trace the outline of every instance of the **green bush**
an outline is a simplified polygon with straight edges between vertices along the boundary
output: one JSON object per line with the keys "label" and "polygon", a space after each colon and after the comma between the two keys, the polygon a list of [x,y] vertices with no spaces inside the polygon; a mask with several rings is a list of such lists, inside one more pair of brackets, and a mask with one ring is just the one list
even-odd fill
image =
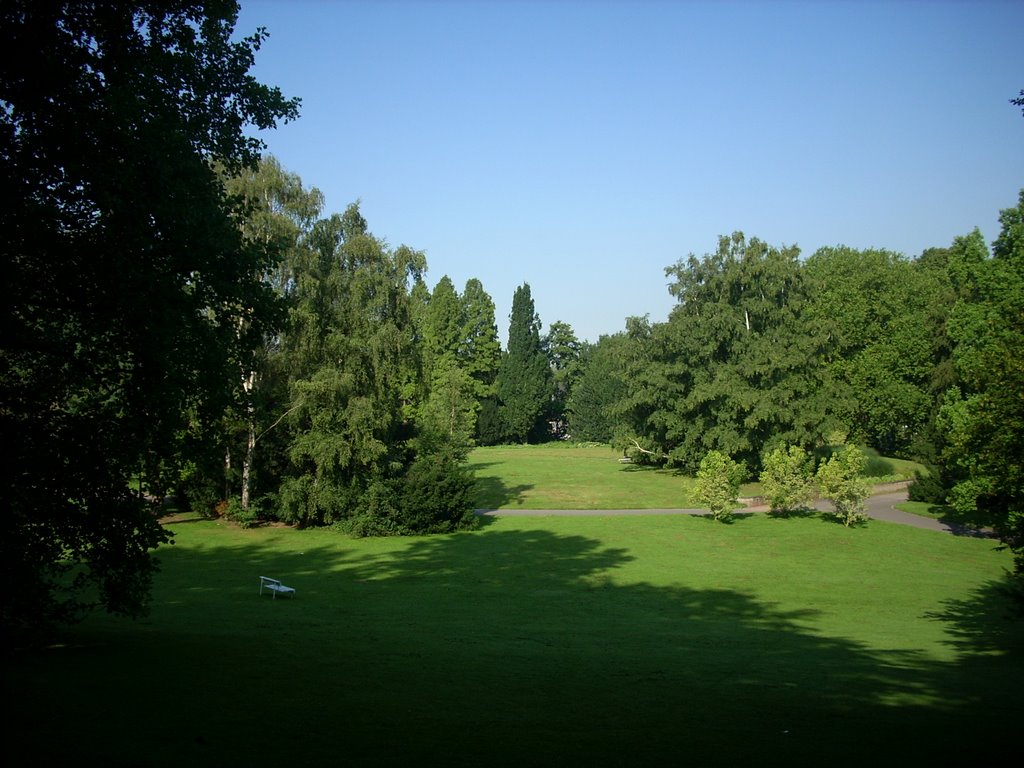
{"label": "green bush", "polygon": [[864,468],[861,476],[871,478],[885,478],[897,474],[894,465],[886,459],[880,456],[876,449],[870,448],[862,448],[861,451],[865,458]]}
{"label": "green bush", "polygon": [[763,458],[763,468],[759,478],[762,486],[762,493],[770,508],[770,514],[783,514],[800,509],[810,500],[813,492],[813,469],[811,456],[799,446],[778,447]]}
{"label": "green bush", "polygon": [[854,446],[848,446],[841,451],[836,452],[825,462],[820,465],[816,475],[822,496],[831,500],[836,518],[846,526],[866,520],[865,506],[864,502],[870,492],[870,487],[863,475],[865,465],[867,460],[862,450]]}
{"label": "green bush", "polygon": [[714,519],[727,522],[731,519],[732,511],[738,500],[739,488],[746,475],[745,467],[718,451],[711,451],[702,459],[696,478],[694,497],[709,508]]}
{"label": "green bush", "polygon": [[211,477],[211,473],[194,462],[188,462],[182,470],[176,486],[176,494],[178,502],[181,507],[205,518],[215,517],[218,504],[223,499],[223,474]]}
{"label": "green bush", "polygon": [[948,491],[944,484],[937,468],[928,467],[928,472],[924,474],[915,470],[913,481],[908,488],[908,500],[935,504],[945,504]]}
{"label": "green bush", "polygon": [[399,482],[400,517],[403,527],[414,533],[441,533],[476,527],[477,519],[474,512],[473,501],[475,482],[471,473],[452,455],[444,453],[421,456],[412,464],[406,474]]}

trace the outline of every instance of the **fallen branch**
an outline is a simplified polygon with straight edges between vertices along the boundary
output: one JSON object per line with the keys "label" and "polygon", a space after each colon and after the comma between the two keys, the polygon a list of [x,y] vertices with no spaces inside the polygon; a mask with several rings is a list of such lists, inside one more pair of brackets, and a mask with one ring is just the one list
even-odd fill
{"label": "fallen branch", "polygon": [[649,450],[644,448],[640,445],[636,439],[631,439],[636,449],[645,454],[651,455],[660,458],[666,458],[666,454]]}

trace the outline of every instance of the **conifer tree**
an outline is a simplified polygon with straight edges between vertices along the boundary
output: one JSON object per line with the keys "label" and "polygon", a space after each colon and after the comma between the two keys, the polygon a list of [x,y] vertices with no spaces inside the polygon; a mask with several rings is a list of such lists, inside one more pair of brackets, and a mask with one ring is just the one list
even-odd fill
{"label": "conifer tree", "polygon": [[514,293],[510,319],[508,349],[502,361],[497,381],[497,393],[501,406],[501,416],[504,438],[511,442],[523,442],[541,437],[545,432],[543,420],[550,397],[550,369],[541,345],[540,332],[540,320],[536,313],[529,285],[524,283]]}

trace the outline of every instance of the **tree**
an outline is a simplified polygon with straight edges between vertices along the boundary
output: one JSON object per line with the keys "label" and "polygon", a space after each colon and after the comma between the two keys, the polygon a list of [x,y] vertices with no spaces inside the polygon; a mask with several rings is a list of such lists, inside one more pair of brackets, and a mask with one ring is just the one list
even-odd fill
{"label": "tree", "polygon": [[473,444],[479,405],[474,395],[474,382],[467,372],[460,367],[452,356],[446,354],[435,365],[430,386],[430,394],[421,409],[418,423],[420,434],[419,444],[421,453],[448,453],[459,458],[465,458]]}
{"label": "tree", "polygon": [[580,358],[580,373],[573,386],[566,407],[569,429],[574,439],[588,441],[611,442],[615,434],[617,421],[613,410],[625,393],[625,385],[622,378],[622,360],[623,350],[628,341],[624,334],[600,337],[597,344],[583,346]]}
{"label": "tree", "polygon": [[866,520],[864,501],[870,493],[870,487],[867,481],[861,476],[867,462],[862,451],[855,446],[849,445],[833,455],[820,465],[816,475],[821,495],[831,500],[836,518],[846,526]]}
{"label": "tree", "polygon": [[525,442],[531,437],[536,438],[545,432],[543,420],[550,397],[550,372],[540,339],[540,320],[536,314],[529,285],[524,283],[514,293],[510,318],[508,350],[502,361],[496,384],[497,394],[501,404],[501,415],[505,439],[514,442]]}
{"label": "tree", "polygon": [[797,510],[806,504],[811,498],[813,485],[813,469],[811,456],[799,446],[781,446],[767,453],[763,460],[760,478],[763,496],[768,503],[772,514],[783,514]]}
{"label": "tree", "polygon": [[1024,300],[1024,193],[1022,189],[1017,206],[1000,212],[1001,232],[994,244],[992,258],[983,258],[984,244],[978,232],[955,241],[953,248],[973,255],[965,259],[965,284],[949,322],[949,333],[956,343],[953,355],[962,387],[951,391],[941,411],[940,422],[949,441],[945,456],[945,468],[955,481],[948,501],[961,512],[983,511],[997,520],[997,532],[1014,553],[1016,574],[1024,574],[1024,398]]}
{"label": "tree", "polygon": [[714,519],[725,522],[731,519],[732,511],[738,500],[739,488],[746,475],[745,468],[721,452],[711,451],[702,458],[697,472],[694,493],[696,499],[709,508]]}
{"label": "tree", "polygon": [[565,428],[567,402],[580,371],[580,363],[581,345],[570,324],[560,321],[556,321],[549,326],[548,332],[543,338],[541,344],[549,364],[553,388],[548,410],[549,418],[559,425],[559,432],[563,432]]}
{"label": "tree", "polygon": [[[227,191],[241,200],[244,212],[241,227],[245,240],[264,253],[272,268],[263,278],[280,298],[288,297],[294,287],[295,266],[299,258],[299,249],[305,247],[304,241],[323,206],[323,194],[317,189],[306,190],[297,174],[286,172],[274,156],[266,155],[255,168],[244,170],[227,181]],[[280,400],[276,393],[261,391],[271,357],[279,345],[281,339],[277,333],[266,333],[241,362],[239,373],[245,435],[240,482],[240,503],[243,510],[249,511],[258,438],[262,437],[261,421],[264,428],[270,429],[279,418]],[[245,318],[240,320],[239,335],[247,333]],[[231,445],[226,448],[226,463],[231,466]]]}
{"label": "tree", "polygon": [[763,451],[775,443],[812,445],[829,429],[820,378],[819,356],[825,340],[801,313],[809,295],[796,248],[775,249],[755,238],[749,241],[738,231],[730,237],[720,237],[718,251],[699,260],[693,256],[666,269],[677,304],[666,323],[648,327],[635,335],[625,373],[628,392],[619,409],[636,433],[632,438],[646,451],[688,471],[694,470],[709,449],[737,457],[756,470]]}
{"label": "tree", "polygon": [[919,268],[898,253],[873,249],[860,251],[842,246],[819,249],[804,266],[813,290],[805,314],[809,321],[827,335],[825,370],[829,384],[829,399],[850,438],[879,449],[888,455],[910,453],[913,448],[919,449],[933,412],[932,376],[940,349],[942,323],[949,306],[947,281],[940,270]]}
{"label": "tree", "polygon": [[244,243],[215,165],[234,172],[257,161],[263,144],[246,127],[265,128],[297,116],[297,104],[247,74],[266,32],[233,40],[238,7],[232,3],[43,3],[14,0],[5,4],[0,31],[0,173],[5,203],[0,212],[0,251],[3,255],[5,300],[0,348],[0,426],[7,451],[0,488],[0,559],[6,594],[2,610],[5,629],[75,619],[93,604],[130,617],[143,613],[155,564],[150,551],[168,538],[130,482],[142,472],[156,485],[184,462],[182,436],[215,427],[230,399],[244,352],[267,327],[275,299],[260,278],[271,268],[262,252]]}
{"label": "tree", "polygon": [[426,306],[423,329],[423,350],[428,378],[434,365],[444,356],[454,359],[458,353],[462,336],[461,308],[458,293],[449,277],[445,274],[437,283]]}
{"label": "tree", "polygon": [[423,254],[403,246],[392,252],[369,231],[356,202],[343,213],[317,222],[310,236],[312,248],[296,269],[294,299],[283,347],[291,377],[288,427],[292,438],[288,450],[291,466],[280,487],[281,513],[285,520],[303,525],[319,525],[343,520],[355,514],[374,483],[385,483],[403,474],[412,460],[413,421],[402,396],[408,382],[418,376],[419,366],[410,309],[409,284],[421,275],[426,263]]}
{"label": "tree", "polygon": [[503,437],[495,385],[502,357],[495,316],[494,302],[478,279],[472,278],[467,281],[461,297],[460,317],[462,324],[458,354],[458,363],[471,377],[478,408],[475,435],[477,443],[487,445],[499,443]]}
{"label": "tree", "polygon": [[472,278],[467,281],[461,297],[461,312],[462,326],[458,356],[460,364],[474,380],[477,398],[481,400],[493,396],[495,382],[501,361],[501,350],[495,318],[495,304],[478,279]]}

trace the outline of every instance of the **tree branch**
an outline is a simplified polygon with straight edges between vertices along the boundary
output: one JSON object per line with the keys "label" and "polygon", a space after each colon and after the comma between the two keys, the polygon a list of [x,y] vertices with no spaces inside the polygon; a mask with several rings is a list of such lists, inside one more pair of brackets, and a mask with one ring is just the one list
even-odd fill
{"label": "tree branch", "polygon": [[631,441],[638,450],[643,453],[661,458],[666,457],[666,454],[649,450],[642,447],[635,438],[631,438]]}
{"label": "tree branch", "polygon": [[254,442],[257,442],[270,431],[281,423],[281,421],[291,413],[300,407],[303,403],[298,403],[287,410],[272,424],[255,438]]}

